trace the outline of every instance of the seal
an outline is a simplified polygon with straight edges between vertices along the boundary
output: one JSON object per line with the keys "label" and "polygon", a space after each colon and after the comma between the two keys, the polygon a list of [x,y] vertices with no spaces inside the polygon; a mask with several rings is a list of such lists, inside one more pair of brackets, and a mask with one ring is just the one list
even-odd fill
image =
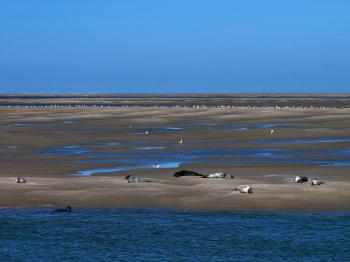
{"label": "seal", "polygon": [[56,209],[52,211],[54,212],[71,212],[72,210],[71,206],[68,206],[64,209]]}
{"label": "seal", "polygon": [[176,177],[191,176],[196,176],[203,177],[203,174],[198,173],[193,171],[187,170],[183,170],[175,172],[173,176]]}
{"label": "seal", "polygon": [[16,178],[16,183],[26,183],[26,179],[20,176]]}
{"label": "seal", "polygon": [[241,193],[246,193],[250,194],[254,192],[253,191],[251,187],[247,185],[241,185],[233,189],[233,191],[237,191]]}
{"label": "seal", "polygon": [[324,182],[318,179],[312,179],[311,182],[311,186],[317,186],[323,184],[324,184]]}
{"label": "seal", "polygon": [[297,183],[301,183],[308,182],[308,178],[304,176],[296,176],[294,182]]}
{"label": "seal", "polygon": [[232,175],[230,175],[223,172],[218,172],[216,173],[208,174],[201,176],[204,178],[219,178],[228,179],[232,179],[235,177]]}
{"label": "seal", "polygon": [[127,183],[131,183],[146,182],[152,182],[150,181],[139,177],[135,177],[133,176],[128,175],[124,178],[129,182]]}

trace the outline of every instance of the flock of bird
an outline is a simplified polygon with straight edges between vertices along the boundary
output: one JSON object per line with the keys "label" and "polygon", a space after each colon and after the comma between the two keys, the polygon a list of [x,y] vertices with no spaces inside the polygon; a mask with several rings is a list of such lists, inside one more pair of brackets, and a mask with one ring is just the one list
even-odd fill
{"label": "flock of bird", "polygon": [[349,108],[344,106],[340,107],[333,107],[321,106],[323,107],[315,106],[290,106],[286,105],[280,106],[275,105],[253,106],[248,106],[226,105],[214,105],[210,106],[206,105],[144,105],[146,104],[133,105],[123,104],[125,105],[117,104],[119,105],[101,104],[44,104],[40,105],[38,104],[34,105],[16,104],[10,104],[12,105],[4,104],[0,104],[0,107],[15,108],[73,108],[71,107],[78,108],[107,108],[116,107],[123,108],[136,107],[159,108],[181,108],[204,109],[216,109],[220,108],[239,109],[244,109],[242,110],[251,109],[289,109],[304,110],[311,109],[322,110],[337,109],[341,108],[342,109]]}

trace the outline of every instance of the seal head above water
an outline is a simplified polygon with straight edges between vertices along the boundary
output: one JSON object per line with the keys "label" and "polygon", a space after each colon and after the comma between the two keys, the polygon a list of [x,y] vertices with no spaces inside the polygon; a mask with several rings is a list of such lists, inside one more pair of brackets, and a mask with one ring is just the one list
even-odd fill
{"label": "seal head above water", "polygon": [[52,211],[54,212],[71,212],[72,210],[71,206],[68,206],[64,209],[56,209]]}

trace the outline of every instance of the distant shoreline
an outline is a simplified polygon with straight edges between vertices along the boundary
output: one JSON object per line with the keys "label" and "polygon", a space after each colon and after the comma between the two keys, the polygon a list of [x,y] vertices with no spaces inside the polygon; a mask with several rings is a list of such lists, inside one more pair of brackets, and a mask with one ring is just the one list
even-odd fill
{"label": "distant shoreline", "polygon": [[[140,210],[158,210],[163,211],[186,212],[200,213],[203,212],[217,212],[240,213],[270,213],[274,214],[297,213],[311,213],[309,214],[318,213],[349,213],[350,209],[251,209],[229,208],[217,208],[213,207],[209,208],[199,208],[193,207],[189,208],[183,207],[154,207],[150,206],[142,207],[111,206],[91,206],[93,207],[85,206],[74,206],[73,212],[77,210]],[[3,210],[12,210],[16,209],[29,210],[50,210],[63,206],[61,205],[54,205],[50,206],[46,205],[38,205],[34,206],[18,206],[0,207],[0,212]]]}
{"label": "distant shoreline", "polygon": [[0,107],[91,107],[162,107],[171,108],[175,107],[192,108],[276,108],[284,108],[288,109],[293,108],[301,109],[306,108],[319,108],[323,109],[336,108],[350,108],[350,93],[324,94],[273,94],[259,93],[255,94],[99,94],[54,94],[50,95],[46,94],[0,94]]}
{"label": "distant shoreline", "polygon": [[350,107],[345,106],[340,107],[334,106],[330,107],[326,106],[312,106],[314,105],[306,106],[273,106],[269,105],[253,106],[246,105],[248,106],[220,105],[216,106],[198,105],[189,106],[187,105],[173,105],[151,104],[131,104],[133,105],[127,104],[0,104],[0,107],[11,108],[108,108],[112,107],[119,108],[176,108],[182,108],[191,109],[189,108],[198,109],[218,109],[222,108],[233,109],[268,109],[293,109],[297,110],[312,109],[346,109]]}
{"label": "distant shoreline", "polygon": [[0,99],[5,98],[25,98],[29,99],[34,98],[297,98],[301,97],[316,98],[326,97],[333,98],[350,98],[350,92],[343,92],[341,93],[85,93],[87,94],[79,93],[0,93]]}

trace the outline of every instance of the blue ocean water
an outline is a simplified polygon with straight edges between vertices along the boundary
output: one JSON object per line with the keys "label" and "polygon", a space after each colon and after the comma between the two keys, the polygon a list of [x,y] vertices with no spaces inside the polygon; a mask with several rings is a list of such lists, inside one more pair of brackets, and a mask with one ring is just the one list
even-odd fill
{"label": "blue ocean water", "polygon": [[250,211],[203,211],[160,209],[81,209],[68,213],[54,213],[47,209],[1,209],[0,214],[0,261],[190,261],[350,261],[350,212],[280,212]]}

